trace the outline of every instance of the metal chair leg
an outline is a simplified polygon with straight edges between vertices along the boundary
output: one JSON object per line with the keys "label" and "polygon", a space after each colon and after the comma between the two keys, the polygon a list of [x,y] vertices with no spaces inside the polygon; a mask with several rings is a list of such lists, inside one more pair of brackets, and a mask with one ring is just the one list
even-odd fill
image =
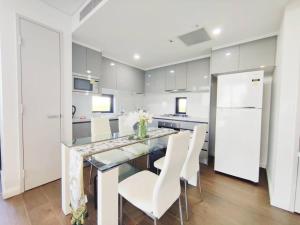
{"label": "metal chair leg", "polygon": [[157,219],[156,218],[152,219],[154,220],[154,225],[157,225]]}
{"label": "metal chair leg", "polygon": [[120,225],[124,224],[123,223],[123,199],[121,195],[119,195],[119,221]]}
{"label": "metal chair leg", "polygon": [[182,211],[181,200],[180,195],[178,201],[179,199],[178,203],[179,201],[179,211],[180,217],[181,225],[185,225],[183,224],[183,220]]}
{"label": "metal chair leg", "polygon": [[150,157],[148,153],[147,158],[147,169],[151,168],[150,167]]}
{"label": "metal chair leg", "polygon": [[187,221],[189,218],[189,212],[188,214],[189,206],[188,201],[187,186],[187,180],[184,180],[185,190],[185,202],[186,216]]}
{"label": "metal chair leg", "polygon": [[202,191],[200,177],[200,169],[198,172],[198,185],[199,191],[201,194]]}
{"label": "metal chair leg", "polygon": [[90,167],[89,178],[89,184],[91,184],[92,178],[93,166],[91,163]]}

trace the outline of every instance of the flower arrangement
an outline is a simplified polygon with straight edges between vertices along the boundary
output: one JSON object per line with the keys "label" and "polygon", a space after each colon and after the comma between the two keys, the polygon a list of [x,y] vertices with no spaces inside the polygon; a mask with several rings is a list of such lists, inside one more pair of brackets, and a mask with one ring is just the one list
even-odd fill
{"label": "flower arrangement", "polygon": [[134,124],[138,123],[137,137],[140,139],[143,139],[147,137],[148,124],[151,123],[152,123],[152,115],[148,113],[143,111],[144,110],[138,110],[140,111],[130,113],[128,116],[128,123],[132,126],[134,126]]}

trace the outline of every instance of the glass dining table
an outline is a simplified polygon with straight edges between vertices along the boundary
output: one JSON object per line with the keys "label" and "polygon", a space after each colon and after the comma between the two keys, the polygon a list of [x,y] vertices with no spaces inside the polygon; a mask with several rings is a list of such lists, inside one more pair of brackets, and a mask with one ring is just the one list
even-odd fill
{"label": "glass dining table", "polygon": [[[172,129],[160,128],[149,128],[148,133],[148,137],[142,140],[138,139],[134,133],[127,133],[125,134],[117,133],[102,135],[96,138],[87,137],[85,138],[74,139],[71,144],[65,143],[62,144],[62,158],[63,162],[62,177],[62,207],[65,214],[70,212],[69,203],[70,205],[70,188],[68,182],[70,179],[70,158],[70,151],[75,151],[81,153],[82,157],[93,165],[97,170],[97,225],[118,225],[118,184],[122,166],[142,156],[148,156],[151,154],[166,148],[169,136],[178,132]],[[147,167],[149,167],[149,160],[147,160]]]}

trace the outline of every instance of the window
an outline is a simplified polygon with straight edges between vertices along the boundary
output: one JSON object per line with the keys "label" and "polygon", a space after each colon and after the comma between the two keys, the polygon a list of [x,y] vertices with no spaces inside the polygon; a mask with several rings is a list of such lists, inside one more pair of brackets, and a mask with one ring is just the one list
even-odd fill
{"label": "window", "polygon": [[176,100],[176,108],[175,110],[176,114],[186,114],[186,110],[187,98],[185,97],[177,97]]}
{"label": "window", "polygon": [[92,101],[92,111],[95,112],[109,113],[113,113],[114,109],[113,107],[114,103],[114,96],[112,95],[104,94],[100,96],[93,96]]}

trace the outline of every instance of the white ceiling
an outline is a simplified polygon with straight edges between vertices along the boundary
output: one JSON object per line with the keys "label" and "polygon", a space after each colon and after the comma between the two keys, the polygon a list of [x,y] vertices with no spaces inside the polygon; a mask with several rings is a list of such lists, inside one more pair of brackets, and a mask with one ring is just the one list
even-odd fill
{"label": "white ceiling", "polygon": [[42,0],[42,1],[51,6],[68,15],[72,15],[88,0]]}
{"label": "white ceiling", "polygon": [[[103,55],[140,68],[147,69],[163,65],[198,57],[210,53],[212,47],[224,45],[271,34],[278,31],[284,7],[289,0],[125,0],[110,0],[73,33],[73,39],[78,42],[103,50]],[[213,40],[208,42],[187,47],[176,36],[192,31],[196,29],[197,24],[199,28],[204,27],[212,36]],[[222,28],[222,32],[218,37],[214,37],[211,32],[218,27]],[[142,56],[138,62],[133,59],[133,53],[138,53]],[[169,43],[169,39],[176,40],[173,44]]]}

